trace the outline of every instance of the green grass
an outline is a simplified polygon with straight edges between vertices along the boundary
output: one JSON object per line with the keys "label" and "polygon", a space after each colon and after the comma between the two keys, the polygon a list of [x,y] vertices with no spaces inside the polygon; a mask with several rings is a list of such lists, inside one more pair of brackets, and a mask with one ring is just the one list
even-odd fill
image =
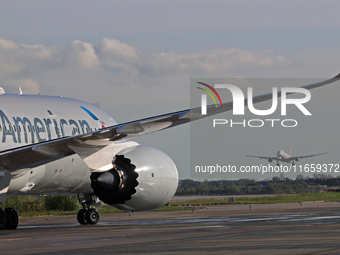
{"label": "green grass", "polygon": [[[307,194],[285,195],[270,196],[256,197],[235,197],[233,202],[229,202],[229,200],[226,195],[226,199],[194,199],[189,201],[181,202],[171,202],[170,205],[173,206],[180,206],[178,205],[184,206],[211,205],[238,204],[250,204],[261,203],[265,204],[278,203],[292,203],[307,202],[322,201],[335,202],[340,200],[340,193],[305,193]],[[228,196],[229,197],[233,196]]]}
{"label": "green grass", "polygon": [[[195,199],[189,201],[183,202],[170,202],[169,205],[163,206],[155,211],[175,211],[190,210],[194,207],[197,207],[211,205],[217,205],[240,204],[255,204],[262,203],[260,204],[283,203],[292,203],[321,201],[334,202],[340,200],[340,193],[333,193],[311,193],[291,195],[264,196],[260,197],[235,197],[233,202],[229,202],[228,198],[233,196],[225,196],[226,199],[199,199],[198,197],[194,197]],[[78,209],[70,211],[35,211],[21,212],[20,215],[22,217],[41,216],[52,215],[77,215]],[[126,213],[126,212],[107,205],[94,206],[101,213]]]}
{"label": "green grass", "polygon": [[101,205],[99,206],[95,206],[95,207],[98,211],[100,213],[126,213],[126,212],[110,206],[108,205]]}
{"label": "green grass", "polygon": [[19,213],[19,216],[22,217],[31,217],[40,216],[57,215],[76,215],[78,211],[79,210],[76,210],[72,211],[41,211],[37,212],[35,211],[23,212]]}
{"label": "green grass", "polygon": [[238,203],[292,203],[307,202],[322,201],[335,202],[340,200],[340,193],[307,193],[303,194],[291,195],[269,196],[263,197],[239,198],[235,198],[234,201]]}
{"label": "green grass", "polygon": [[160,208],[155,210],[156,211],[178,211],[189,210],[191,209],[183,207],[177,206],[173,206],[169,205],[171,206],[165,205],[167,206],[164,206]]}

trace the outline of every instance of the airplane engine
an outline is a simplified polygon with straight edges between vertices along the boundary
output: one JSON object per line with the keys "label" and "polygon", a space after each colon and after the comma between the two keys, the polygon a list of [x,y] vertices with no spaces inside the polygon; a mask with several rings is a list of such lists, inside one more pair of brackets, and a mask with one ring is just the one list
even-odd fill
{"label": "airplane engine", "polygon": [[297,162],[301,159],[298,158],[296,158],[295,161]]}
{"label": "airplane engine", "polygon": [[268,162],[272,162],[273,160],[272,159],[268,159]]}
{"label": "airplane engine", "polygon": [[157,209],[168,203],[175,193],[178,185],[178,174],[176,166],[170,157],[160,150],[146,146],[138,145],[138,146],[127,148],[122,150],[114,157],[113,162],[114,167],[110,170],[105,172],[94,172],[91,176],[91,185],[96,196],[105,203],[122,210],[131,211],[145,211]]}

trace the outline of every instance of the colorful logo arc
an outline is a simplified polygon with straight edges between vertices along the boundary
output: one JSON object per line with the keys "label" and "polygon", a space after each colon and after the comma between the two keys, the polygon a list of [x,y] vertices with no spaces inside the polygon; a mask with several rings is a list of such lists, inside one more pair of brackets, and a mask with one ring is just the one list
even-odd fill
{"label": "colorful logo arc", "polygon": [[[222,106],[222,102],[220,97],[216,90],[211,86],[207,84],[201,82],[197,82],[197,83],[207,87],[208,88],[212,91],[214,92],[214,93],[218,98],[221,106]],[[217,105],[216,101],[214,97],[211,93],[211,92],[206,89],[199,87],[197,87],[197,88],[202,90],[206,92],[213,100],[215,104],[216,107]]]}

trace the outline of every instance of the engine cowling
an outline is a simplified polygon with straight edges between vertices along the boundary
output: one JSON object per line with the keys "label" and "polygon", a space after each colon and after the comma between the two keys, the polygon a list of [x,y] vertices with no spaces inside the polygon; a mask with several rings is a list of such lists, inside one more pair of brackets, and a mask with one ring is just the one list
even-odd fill
{"label": "engine cowling", "polygon": [[295,158],[295,160],[297,163],[300,159],[299,158]]}
{"label": "engine cowling", "polygon": [[272,162],[273,160],[272,159],[268,159],[268,162]]}
{"label": "engine cowling", "polygon": [[146,146],[138,145],[138,146],[127,148],[121,151],[114,157],[113,162],[114,168],[106,172],[102,173],[94,172],[91,176],[91,185],[95,194],[100,200],[121,210],[134,211],[145,211],[157,209],[168,203],[175,193],[178,185],[178,172],[174,163],[170,157],[160,150]]}

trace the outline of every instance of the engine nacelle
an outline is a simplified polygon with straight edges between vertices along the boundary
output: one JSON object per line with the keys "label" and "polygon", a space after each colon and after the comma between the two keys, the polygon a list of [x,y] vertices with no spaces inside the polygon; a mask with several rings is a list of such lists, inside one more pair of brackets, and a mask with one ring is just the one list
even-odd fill
{"label": "engine nacelle", "polygon": [[295,160],[297,163],[300,159],[299,158],[295,158]]}
{"label": "engine nacelle", "polygon": [[160,150],[146,146],[138,145],[138,146],[127,148],[121,151],[114,157],[113,162],[114,168],[106,172],[94,172],[91,176],[91,185],[95,194],[100,200],[121,210],[134,211],[145,211],[157,209],[169,202],[176,192],[178,184],[178,174],[176,166],[170,157]]}
{"label": "engine nacelle", "polygon": [[268,162],[272,162],[273,160],[272,159],[268,159]]}

